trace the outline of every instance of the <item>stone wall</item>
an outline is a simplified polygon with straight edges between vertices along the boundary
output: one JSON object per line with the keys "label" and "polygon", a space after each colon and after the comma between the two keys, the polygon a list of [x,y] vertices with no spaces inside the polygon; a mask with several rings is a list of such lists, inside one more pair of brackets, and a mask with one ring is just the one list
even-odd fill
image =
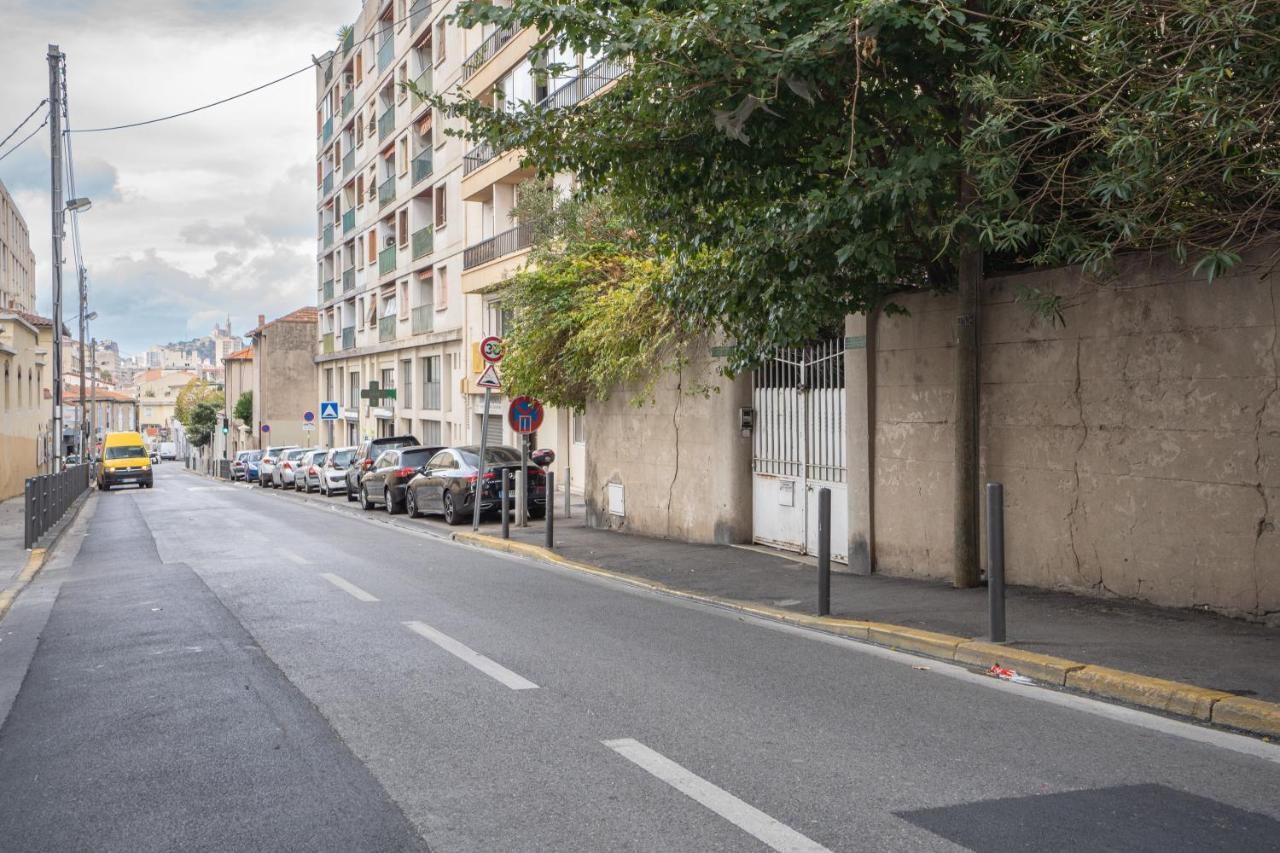
{"label": "stone wall", "polygon": [[[584,490],[589,525],[693,542],[727,544],[751,541],[751,439],[738,434],[738,409],[750,405],[750,377],[728,380],[718,375],[716,362],[704,345],[682,371],[662,374],[655,385],[652,402],[638,407],[632,404],[637,388],[620,388],[606,402],[590,405],[586,414],[587,468]],[[608,489],[610,483],[622,485],[625,515],[619,517],[608,512]]]}
{"label": "stone wall", "polygon": [[[982,478],[1006,484],[1006,570],[1011,583],[1143,599],[1162,605],[1202,607],[1261,620],[1280,616],[1280,536],[1274,521],[1280,502],[1280,373],[1277,367],[1277,274],[1267,275],[1271,256],[1260,251],[1211,284],[1162,258],[1137,256],[1126,259],[1101,283],[1068,268],[988,280],[982,308]],[[874,326],[872,444],[875,569],[886,574],[950,577],[953,482],[953,298],[915,294],[898,300],[911,314],[879,317]],[[1029,287],[1063,297],[1063,324],[1039,319],[1014,297]]]}

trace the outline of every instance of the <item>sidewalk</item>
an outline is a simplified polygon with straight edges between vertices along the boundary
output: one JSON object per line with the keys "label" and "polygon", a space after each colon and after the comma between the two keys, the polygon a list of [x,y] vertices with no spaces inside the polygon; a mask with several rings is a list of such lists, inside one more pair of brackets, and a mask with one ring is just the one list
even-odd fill
{"label": "sidewalk", "polygon": [[[1019,649],[1280,703],[1280,629],[1195,611],[1166,609],[1140,603],[1010,587],[1006,598],[1009,645]],[[575,507],[574,518],[556,517],[556,553],[568,559],[688,591],[816,615],[816,568],[800,559],[756,548],[697,545],[585,528],[582,509]],[[892,624],[982,640],[987,632],[987,594],[985,588],[958,591],[943,583],[875,576],[832,575],[832,616]],[[511,527],[512,539],[541,547],[545,535],[541,521],[526,529]],[[497,525],[488,524],[480,532],[500,537]]]}
{"label": "sidewalk", "polygon": [[28,553],[24,547],[24,496],[20,495],[0,501],[0,590],[7,588],[15,581],[27,563]]}

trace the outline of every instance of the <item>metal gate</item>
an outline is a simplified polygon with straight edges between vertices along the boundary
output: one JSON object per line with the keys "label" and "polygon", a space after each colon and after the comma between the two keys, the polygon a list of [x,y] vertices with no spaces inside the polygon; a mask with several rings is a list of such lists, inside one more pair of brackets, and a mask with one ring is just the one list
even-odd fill
{"label": "metal gate", "polygon": [[840,338],[802,348],[782,349],[753,372],[753,405],[755,412],[753,455],[753,541],[810,555],[817,552],[817,496],[819,488],[830,488],[832,495],[831,559],[848,563],[848,508],[845,432],[845,388],[844,343]]}

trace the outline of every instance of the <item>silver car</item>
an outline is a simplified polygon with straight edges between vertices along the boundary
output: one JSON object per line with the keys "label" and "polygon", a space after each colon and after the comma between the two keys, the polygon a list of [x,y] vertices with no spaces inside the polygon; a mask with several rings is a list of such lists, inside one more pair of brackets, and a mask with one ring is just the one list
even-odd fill
{"label": "silver car", "polygon": [[275,470],[283,455],[290,450],[295,449],[297,445],[289,445],[285,446],[268,446],[259,462],[259,474],[258,481],[261,488],[272,487],[276,486]]}
{"label": "silver car", "polygon": [[331,449],[326,455],[320,467],[319,488],[322,495],[328,496],[343,494],[347,491],[346,469],[354,459],[358,448],[354,446]]}
{"label": "silver car", "polygon": [[320,480],[320,467],[329,451],[324,448],[318,448],[310,451],[303,456],[295,472],[294,483],[295,490],[307,493],[319,488]]}
{"label": "silver car", "polygon": [[274,487],[289,488],[293,487],[296,471],[303,457],[310,452],[313,448],[297,448],[285,451],[272,473]]}

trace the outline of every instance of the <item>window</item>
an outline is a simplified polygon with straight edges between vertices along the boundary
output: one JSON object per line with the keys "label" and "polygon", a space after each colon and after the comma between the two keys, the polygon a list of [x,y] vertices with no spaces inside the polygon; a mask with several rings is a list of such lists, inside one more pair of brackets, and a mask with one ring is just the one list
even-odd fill
{"label": "window", "polygon": [[376,229],[371,229],[367,234],[367,262],[371,264],[376,262],[378,254],[377,236]]}
{"label": "window", "polygon": [[573,411],[571,417],[571,423],[572,441],[576,444],[585,444],[585,422],[583,413],[578,411]]}
{"label": "window", "polygon": [[446,58],[446,52],[445,48],[446,40],[446,22],[443,17],[436,22],[434,30],[433,44],[435,49],[435,56],[434,61],[437,66],[441,64]]}
{"label": "window", "polygon": [[497,300],[486,303],[485,324],[484,329],[486,334],[500,337],[504,337],[511,324],[511,312],[509,308],[505,308],[502,302]]}
{"label": "window", "polygon": [[398,143],[398,153],[397,157],[398,163],[398,174],[402,176],[406,175],[408,171],[410,159],[409,154],[409,146],[408,135],[401,137]]}
{"label": "window", "polygon": [[397,91],[396,98],[397,102],[403,102],[407,96],[407,90],[404,85],[408,82],[408,68],[407,63],[401,63],[396,71]]}
{"label": "window", "polygon": [[381,373],[380,388],[391,390],[395,390],[395,373],[394,368],[382,368]]}
{"label": "window", "polygon": [[362,329],[364,325],[365,309],[365,301],[364,297],[360,297],[358,303],[357,326]]}
{"label": "window", "polygon": [[439,411],[442,407],[441,402],[442,380],[440,355],[421,358],[421,366],[423,381],[423,395],[422,408]]}
{"label": "window", "polygon": [[356,204],[357,208],[363,207],[365,195],[365,183],[364,174],[357,175],[355,186],[356,188]]}
{"label": "window", "polygon": [[359,373],[353,371],[348,374],[349,386],[349,406],[352,408],[358,408],[360,399],[359,395],[361,390]]}
{"label": "window", "polygon": [[442,435],[441,422],[437,420],[422,420],[422,432],[424,445],[437,446],[443,444]]}
{"label": "window", "polygon": [[397,215],[397,220],[398,243],[401,248],[408,248],[410,237],[408,215],[408,208],[406,207],[400,210]]}
{"label": "window", "polygon": [[447,223],[447,211],[446,207],[447,197],[447,189],[446,185],[442,184],[433,188],[433,202],[435,226],[438,229],[444,228]]}
{"label": "window", "polygon": [[442,265],[435,268],[433,278],[433,287],[435,299],[435,310],[440,311],[447,309],[448,299],[448,288],[447,267]]}
{"label": "window", "polygon": [[399,284],[398,306],[399,310],[399,319],[404,320],[408,320],[410,311],[408,290],[409,284],[408,279],[403,279]]}
{"label": "window", "polygon": [[400,402],[404,408],[412,408],[412,359],[405,359],[400,362],[400,386],[401,391]]}

